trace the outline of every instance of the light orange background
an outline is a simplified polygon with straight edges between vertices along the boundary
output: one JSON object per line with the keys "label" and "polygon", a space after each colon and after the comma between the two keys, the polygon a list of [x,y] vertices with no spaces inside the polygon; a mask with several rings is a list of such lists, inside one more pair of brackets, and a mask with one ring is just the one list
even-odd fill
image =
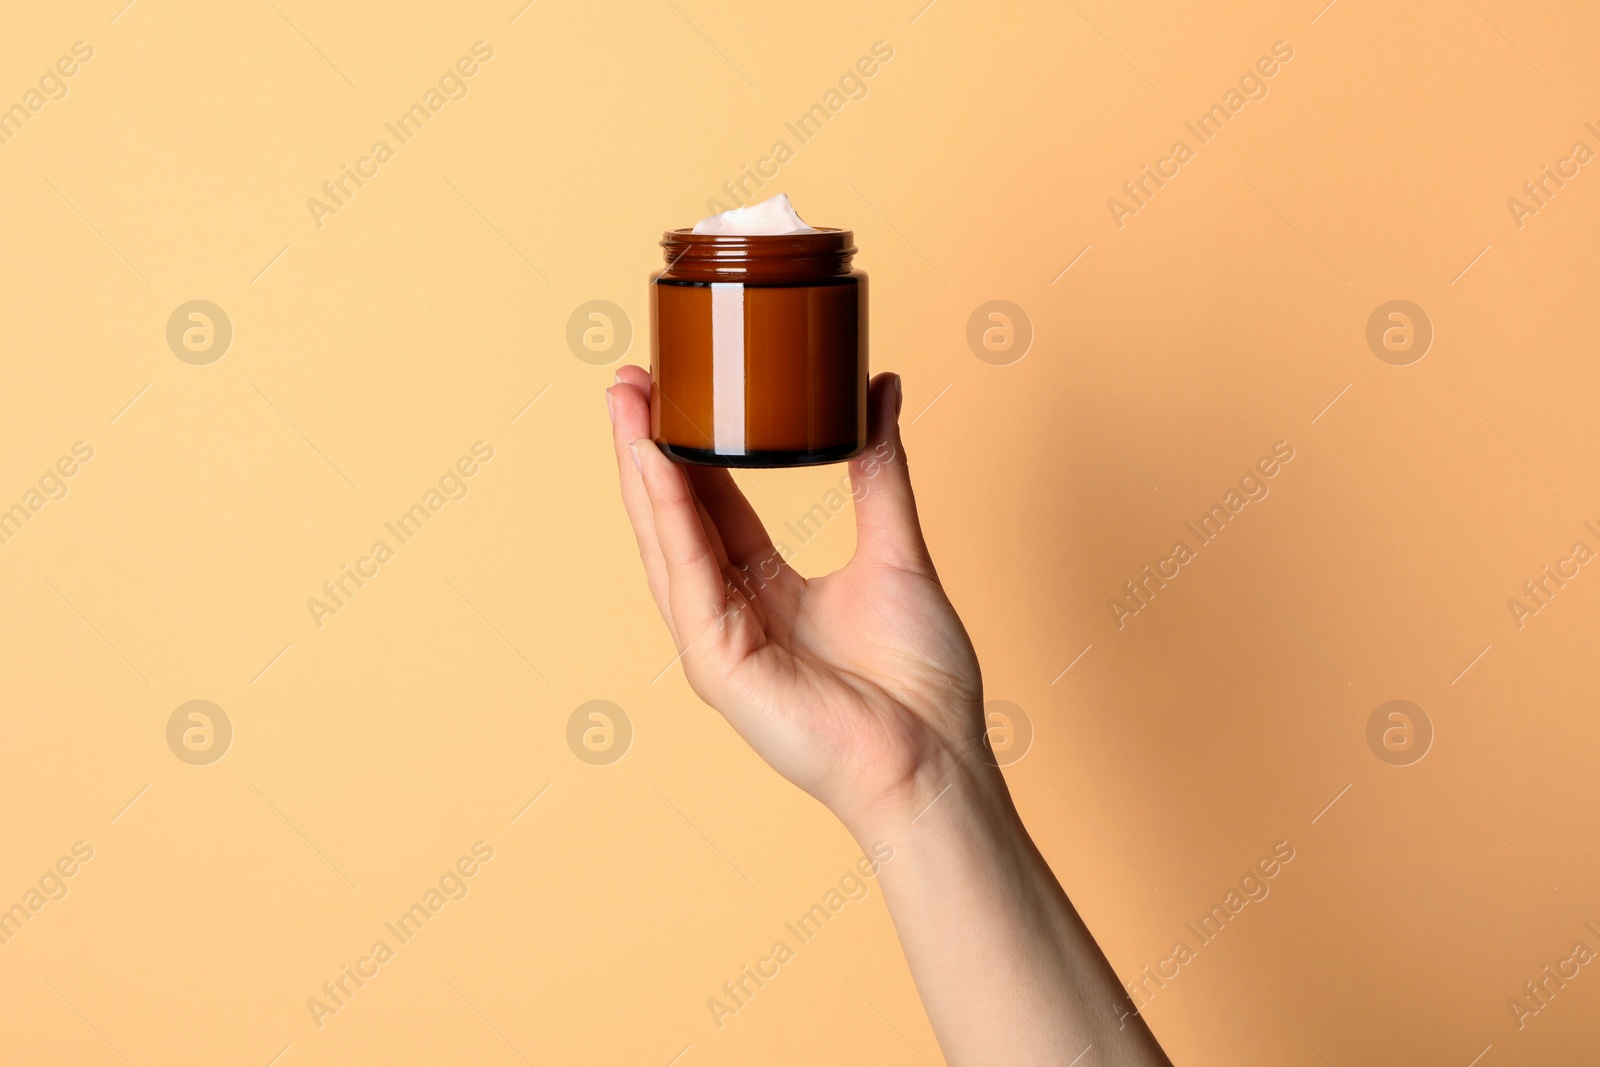
{"label": "light orange background", "polygon": [[[1453,0],[1203,4],[826,2],[795,8],[704,0],[315,4],[300,0],[106,0],[9,7],[0,39],[0,107],[16,102],[80,39],[95,53],[0,152],[0,507],[10,507],[78,440],[95,454],[0,550],[0,907],[16,903],[79,840],[95,853],[0,951],[0,1061],[75,1064],[597,1063],[658,1065],[941,1062],[875,884],[719,1029],[706,1005],[837,881],[860,853],[829,814],[769,771],[687,687],[645,589],[615,487],[601,391],[613,374],[568,349],[567,320],[587,300],[612,300],[632,321],[631,361],[647,362],[646,282],[663,228],[687,224],[780,138],[796,150],[775,181],[814,223],[854,228],[871,279],[873,364],[905,375],[907,438],[930,544],[982,656],[989,697],[1022,707],[1035,738],[1007,773],[1028,826],[1123,978],[1135,982],[1279,840],[1296,850],[1271,887],[1148,1001],[1147,1018],[1176,1064],[1577,1064],[1600,1047],[1600,966],[1588,965],[1520,1028],[1507,1002],[1600,925],[1595,700],[1600,577],[1586,567],[1520,627],[1506,603],[1600,524],[1594,325],[1600,180],[1584,169],[1519,226],[1506,202],[1600,125],[1599,18],[1592,5]],[[1108,603],[1279,440],[1295,455],[1219,537],[1119,630]],[[314,622],[307,604],[480,439],[494,458],[335,615]],[[306,1005],[480,839],[494,858],[320,1028]],[[479,40],[494,58],[320,228],[306,205]],[[830,468],[741,476],[803,572],[828,571],[853,548],[848,510],[802,546],[784,535],[844,474]],[[1419,704],[1436,734],[1420,763],[1388,765],[1367,746],[1367,718],[1391,698]],[[1436,336],[1420,362],[1395,367],[1367,347],[1368,316],[1393,298],[1424,308]],[[223,359],[195,367],[167,347],[168,316],[197,297],[224,308],[235,334]],[[1023,359],[991,366],[967,346],[968,317],[992,298],[1021,306],[1035,334]],[[223,708],[235,735],[219,762],[182,763],[165,739],[173,709],[200,698]],[[567,746],[568,717],[590,699],[622,707],[634,733],[623,759],[592,766]],[[1208,145],[1184,131],[1280,40],[1294,55]],[[784,130],[880,40],[894,54],[806,145]],[[1119,228],[1106,201],[1183,138],[1196,155]]]}

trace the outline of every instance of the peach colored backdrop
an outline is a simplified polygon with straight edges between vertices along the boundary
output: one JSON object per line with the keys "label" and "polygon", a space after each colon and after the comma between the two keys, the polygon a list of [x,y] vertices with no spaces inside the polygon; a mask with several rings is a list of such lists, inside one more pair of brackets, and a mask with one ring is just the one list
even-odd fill
{"label": "peach colored backdrop", "polygon": [[[662,229],[691,222],[753,173],[819,224],[853,227],[871,280],[874,365],[905,374],[907,438],[935,557],[979,647],[1011,784],[1040,845],[1179,1065],[1587,1063],[1600,1045],[1600,797],[1595,789],[1600,437],[1595,427],[1600,16],[1590,4],[1463,0],[1129,5],[955,0],[757,5],[705,0],[314,4],[303,0],[99,0],[10,6],[0,47],[0,536],[0,908],[0,1060],[68,1064],[574,1063],[672,1065],[941,1062],[874,881],[803,945],[785,926],[841,884],[860,852],[826,812],[766,769],[686,686],[644,587],[614,485],[602,396],[619,358],[648,362],[645,283]],[[742,478],[803,571],[837,566],[854,541],[833,467]],[[756,993],[733,1003],[723,989],[783,940],[796,951]],[[1293,857],[1260,882],[1245,877],[1274,848]]]}

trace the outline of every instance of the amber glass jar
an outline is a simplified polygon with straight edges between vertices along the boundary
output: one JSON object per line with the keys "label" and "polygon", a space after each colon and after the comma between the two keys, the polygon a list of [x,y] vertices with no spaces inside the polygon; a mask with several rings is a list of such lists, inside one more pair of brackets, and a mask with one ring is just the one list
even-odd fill
{"label": "amber glass jar", "polygon": [[851,231],[824,229],[813,232],[779,235],[717,235],[674,230],[663,235],[666,268],[651,276],[652,437],[666,454],[682,462],[729,467],[787,467],[837,462],[857,454],[866,446],[868,361],[866,274],[851,267],[855,250]]}

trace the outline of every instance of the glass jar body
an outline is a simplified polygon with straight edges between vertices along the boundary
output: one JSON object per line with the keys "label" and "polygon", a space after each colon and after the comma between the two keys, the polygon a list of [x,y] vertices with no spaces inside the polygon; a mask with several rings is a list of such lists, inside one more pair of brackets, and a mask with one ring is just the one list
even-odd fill
{"label": "glass jar body", "polygon": [[843,231],[761,237],[710,237],[690,244],[682,230],[665,238],[669,266],[651,277],[652,437],[665,453],[682,462],[729,467],[789,467],[844,461],[866,447],[868,358],[866,274],[850,267],[850,235]]}

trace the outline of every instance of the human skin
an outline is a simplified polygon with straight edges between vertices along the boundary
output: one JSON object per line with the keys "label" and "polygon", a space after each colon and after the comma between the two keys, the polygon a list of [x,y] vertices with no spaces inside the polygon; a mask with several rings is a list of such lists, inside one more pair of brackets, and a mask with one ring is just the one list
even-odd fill
{"label": "human skin", "polygon": [[869,445],[851,464],[858,544],[849,564],[829,575],[804,579],[782,560],[753,509],[724,468],[677,466],[649,438],[649,372],[625,365],[607,394],[623,502],[635,533],[651,592],[677,646],[688,682],[777,772],[825,804],[864,848],[883,840],[895,851],[878,876],[908,963],[948,1064],[968,1065],[1170,1065],[1029,835],[985,746],[981,675],[975,649],[939,581],[921,531],[898,425],[902,386],[894,373],[876,376],[869,387]]}

